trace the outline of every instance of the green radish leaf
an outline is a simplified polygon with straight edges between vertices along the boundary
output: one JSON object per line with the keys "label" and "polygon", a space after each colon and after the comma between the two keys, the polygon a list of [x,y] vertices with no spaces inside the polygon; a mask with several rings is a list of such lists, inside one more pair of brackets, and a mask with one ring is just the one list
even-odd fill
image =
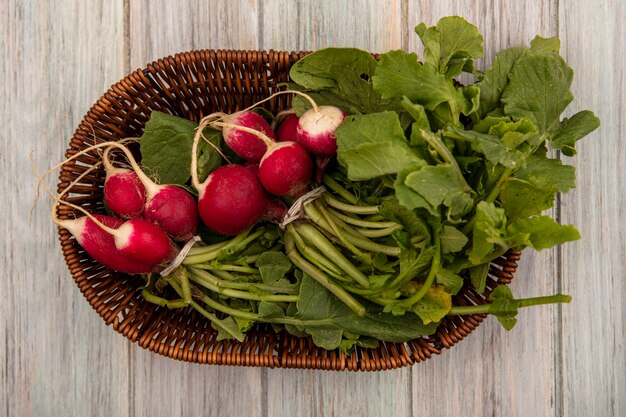
{"label": "green radish leaf", "polygon": [[[153,110],[149,121],[146,124],[144,132],[140,139],[140,150],[142,157],[142,165],[146,172],[154,177],[158,184],[172,184],[183,185],[187,183],[190,177],[191,154],[193,142],[197,127],[197,123],[175,116]],[[205,179],[209,173],[221,165],[222,157],[216,150],[202,139],[198,146],[198,174],[201,181]],[[205,138],[218,148],[224,146],[221,133],[207,127],[204,131]]]}

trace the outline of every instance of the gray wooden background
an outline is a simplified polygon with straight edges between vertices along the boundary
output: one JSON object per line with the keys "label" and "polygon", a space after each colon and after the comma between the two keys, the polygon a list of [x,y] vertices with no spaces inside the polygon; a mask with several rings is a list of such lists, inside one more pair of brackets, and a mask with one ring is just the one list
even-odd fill
{"label": "gray wooden background", "polygon": [[[626,385],[625,322],[626,148],[621,134],[626,128],[625,0],[506,0],[268,1],[30,0],[0,0],[0,164],[1,261],[0,286],[0,416],[325,416],[582,416],[587,417],[626,416]],[[404,369],[377,373],[342,373],[192,365],[171,360],[140,349],[104,325],[80,294],[65,267],[48,213],[49,199],[40,201],[30,222],[28,215],[35,189],[28,155],[30,151],[39,172],[61,159],[69,137],[90,105],[111,85],[130,71],[162,56],[198,48],[220,48],[309,50],[331,45],[354,46],[373,51],[396,49],[417,50],[419,41],[412,28],[421,21],[433,25],[440,17],[458,13],[477,25],[485,36],[486,64],[500,48],[527,43],[537,34],[561,37],[564,56],[575,71],[573,111],[589,107],[602,119],[602,127],[580,145],[578,158],[566,161],[577,166],[578,189],[562,197],[553,212],[563,223],[576,223],[585,239],[551,251],[525,255],[512,289],[522,297],[563,291],[574,296],[574,303],[561,307],[547,306],[524,311],[516,328],[507,334],[492,318],[458,346],[433,360]]]}

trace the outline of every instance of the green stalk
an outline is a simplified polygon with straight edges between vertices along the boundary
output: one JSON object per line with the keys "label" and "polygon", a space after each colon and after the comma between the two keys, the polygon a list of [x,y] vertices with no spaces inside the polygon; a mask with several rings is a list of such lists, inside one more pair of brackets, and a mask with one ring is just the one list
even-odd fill
{"label": "green stalk", "polygon": [[147,302],[171,309],[181,308],[185,307],[190,303],[184,302],[186,301],[182,299],[176,300],[168,300],[164,298],[155,295],[151,293],[148,289],[144,288],[141,293],[143,297]]}
{"label": "green stalk", "polygon": [[377,214],[380,206],[361,206],[346,204],[334,198],[326,192],[323,196],[324,200],[331,206],[343,211],[351,213],[360,214]]}
{"label": "green stalk", "polygon": [[176,274],[181,283],[182,297],[186,304],[190,304],[192,300],[191,290],[189,280],[187,269],[183,267],[179,267]]}
{"label": "green stalk", "polygon": [[191,280],[201,286],[213,292],[234,298],[259,301],[278,302],[294,302],[298,300],[298,295],[266,294],[257,294],[252,292],[228,288],[223,288],[214,284],[207,280],[201,278],[197,275],[193,274],[190,277]]}
{"label": "green stalk", "polygon": [[196,267],[191,267],[189,270],[196,278],[202,280],[220,288],[226,288],[251,291],[257,290],[275,293],[292,294],[297,294],[297,290],[289,288],[285,288],[280,286],[274,286],[267,284],[259,283],[243,282],[222,280],[208,272]]}
{"label": "green stalk", "polygon": [[[206,318],[210,320],[214,328],[224,331],[232,337],[240,341],[244,341],[244,335],[241,333],[235,333],[231,332],[228,328],[224,327],[221,322],[216,315],[212,314],[207,311],[201,306],[196,302],[192,300],[190,304],[192,308],[193,308]],[[179,295],[182,294],[182,290],[178,282],[174,279],[170,280],[170,284]]]}
{"label": "green stalk", "polygon": [[351,193],[331,177],[329,175],[325,175],[323,179],[324,184],[332,190],[334,191],[347,201],[352,204],[357,204],[358,198]]}
{"label": "green stalk", "polygon": [[436,231],[433,237],[435,245],[435,252],[431,266],[430,270],[423,284],[417,292],[412,296],[401,301],[401,304],[407,306],[413,305],[423,298],[434,282],[435,278],[440,266],[441,260],[441,242],[439,236],[439,231]]}
{"label": "green stalk", "polygon": [[221,249],[225,246],[231,242],[227,240],[226,241],[220,242],[212,245],[206,246],[194,247],[189,250],[188,255],[188,256],[192,256],[210,252]]}
{"label": "green stalk", "polygon": [[252,274],[255,274],[259,272],[258,269],[247,266],[236,265],[224,264],[219,264],[203,263],[193,265],[197,268],[209,270],[215,270],[237,272]]}
{"label": "green stalk", "polygon": [[300,256],[295,247],[289,228],[294,226],[289,225],[287,232],[285,235],[285,248],[287,255],[294,265],[310,276],[336,296],[353,311],[360,316],[364,316],[366,311],[365,307],[363,306],[340,286],[331,281],[328,277]]}
{"label": "green stalk", "polygon": [[[485,201],[490,203],[496,200],[500,192],[503,185],[513,172],[513,169],[509,168],[505,168],[496,183],[487,196],[484,200]],[[472,231],[474,224],[476,220],[476,215],[474,215],[469,221],[462,229],[462,232],[467,235]]]}
{"label": "green stalk", "polygon": [[381,253],[391,256],[397,257],[400,255],[401,249],[398,247],[389,246],[378,244],[368,239],[357,231],[344,223],[338,219],[334,219],[337,225],[343,228],[348,233],[347,238],[349,241],[357,247],[370,251],[370,252]]}
{"label": "green stalk", "polygon": [[[519,302],[518,307],[522,308],[531,306],[561,303],[569,303],[571,300],[571,296],[560,294],[549,296],[534,297],[515,300]],[[453,306],[447,315],[458,315],[481,314],[489,314],[489,310],[492,304],[488,302],[487,304],[466,306]]]}
{"label": "green stalk", "polygon": [[370,228],[386,228],[395,226],[399,226],[398,223],[386,221],[387,222],[371,221],[363,220],[345,215],[333,209],[327,208],[328,212],[334,216],[340,219],[346,223],[361,227]]}
{"label": "green stalk", "polygon": [[302,255],[319,268],[323,269],[327,273],[328,273],[335,278],[340,280],[344,280],[346,278],[341,276],[343,271],[334,264],[327,258],[321,254],[311,246],[307,246],[301,237],[293,227],[291,230],[293,239],[297,249]]}
{"label": "green stalk", "polygon": [[435,150],[444,160],[452,166],[455,172],[460,183],[463,187],[464,192],[470,192],[472,188],[468,185],[456,160],[450,151],[445,145],[442,140],[432,133],[428,131],[422,129],[421,132],[422,136]]}
{"label": "green stalk", "polygon": [[219,256],[220,252],[229,248],[239,246],[244,247],[246,246],[264,233],[265,231],[264,229],[260,229],[247,237],[247,232],[239,235],[234,238],[226,245],[219,249],[209,252],[191,256],[187,256],[182,263],[184,265],[192,265],[200,263],[204,263],[215,259]]}
{"label": "green stalk", "polygon": [[227,314],[231,316],[254,321],[259,322],[277,324],[289,324],[299,326],[320,326],[329,324],[329,320],[322,319],[318,320],[303,320],[292,317],[279,317],[265,318],[258,314],[237,309],[227,306],[216,301],[205,295],[200,301],[202,302],[212,309]]}
{"label": "green stalk", "polygon": [[307,223],[303,223],[293,227],[303,239],[316,247],[327,256],[330,260],[358,283],[365,288],[369,287],[369,279],[356,267],[318,230],[313,226]]}
{"label": "green stalk", "polygon": [[331,228],[334,235],[342,242],[345,247],[357,256],[361,257],[364,254],[354,246],[346,237],[335,223],[328,212],[323,204],[318,204],[318,200],[310,204],[305,208],[305,212],[314,208],[318,211],[326,221]]}
{"label": "green stalk", "polygon": [[373,238],[383,237],[391,235],[393,232],[402,228],[402,226],[396,224],[396,225],[383,229],[375,229],[373,230],[369,229],[365,229],[359,228],[354,230],[360,233],[366,237]]}

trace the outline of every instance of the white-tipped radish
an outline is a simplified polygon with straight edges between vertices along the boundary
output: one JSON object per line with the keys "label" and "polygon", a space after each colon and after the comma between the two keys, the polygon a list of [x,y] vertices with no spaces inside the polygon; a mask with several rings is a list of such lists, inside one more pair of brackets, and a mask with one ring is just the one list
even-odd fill
{"label": "white-tipped radish", "polygon": [[[114,237],[109,233],[103,229],[87,216],[75,219],[59,220],[58,224],[69,231],[76,239],[80,246],[96,261],[116,271],[131,274],[140,274],[144,273],[155,272],[157,264],[145,263],[132,260],[122,254],[116,246]],[[99,221],[108,227],[116,229],[123,224],[122,220],[113,217],[97,214],[92,215]]]}
{"label": "white-tipped radish", "polygon": [[221,122],[213,124],[223,128],[223,136],[226,143],[236,154],[248,161],[259,161],[263,156],[267,149],[266,143],[256,135],[237,127],[242,127],[254,130],[260,132],[273,140],[277,139],[268,122],[260,115],[251,111],[242,111],[224,117]]}
{"label": "white-tipped radish", "polygon": [[103,162],[105,167],[106,175],[103,191],[104,201],[107,207],[116,215],[121,218],[126,219],[137,218],[142,216],[146,199],[146,190],[135,171],[127,169],[113,166],[108,157],[110,148],[107,148],[103,155]]}
{"label": "white-tipped radish", "polygon": [[307,111],[300,117],[297,128],[297,142],[299,143],[310,152],[318,156],[335,156],[337,147],[336,138],[334,133],[345,117],[345,113],[337,107],[331,106],[315,106]]}
{"label": "white-tipped radish", "polygon": [[[115,237],[118,228],[125,224],[122,220],[112,217],[99,214],[91,214],[82,208],[67,202],[61,202],[61,198],[70,192],[72,187],[97,167],[99,163],[88,169],[76,178],[62,193],[55,197],[50,190],[46,190],[55,200],[51,208],[51,216],[55,224],[66,229],[75,237],[77,241],[93,259],[114,270],[131,274],[153,272],[157,270],[161,262],[155,263],[142,260],[130,259],[117,247]],[[76,219],[59,219],[56,215],[56,209],[59,203],[75,208],[87,215]]]}
{"label": "white-tipped radish", "polygon": [[172,259],[175,255],[175,248],[165,232],[149,220],[141,219],[132,219],[125,222],[113,233],[116,246],[122,255],[137,262],[143,262],[154,265],[160,265]]}
{"label": "white-tipped radish", "polygon": [[131,152],[124,146],[114,143],[111,146],[121,149],[125,154],[130,164],[144,188],[146,193],[146,201],[143,213],[144,218],[153,222],[161,228],[171,237],[175,240],[183,241],[191,238],[197,229],[198,221],[197,205],[193,197],[186,190],[174,185],[160,185],[151,180],[141,169],[136,162]]}
{"label": "white-tipped radish", "polygon": [[199,215],[205,225],[210,229],[220,234],[227,235],[235,235],[244,231],[265,217],[268,207],[268,197],[256,176],[248,169],[239,165],[227,165],[219,168],[212,172],[202,184],[194,184],[199,193],[198,206]]}
{"label": "white-tipped radish", "polygon": [[297,143],[288,141],[279,143],[269,149],[259,163],[258,176],[265,189],[271,193],[278,196],[297,196],[306,190],[311,179],[313,167],[311,158],[305,149]]}

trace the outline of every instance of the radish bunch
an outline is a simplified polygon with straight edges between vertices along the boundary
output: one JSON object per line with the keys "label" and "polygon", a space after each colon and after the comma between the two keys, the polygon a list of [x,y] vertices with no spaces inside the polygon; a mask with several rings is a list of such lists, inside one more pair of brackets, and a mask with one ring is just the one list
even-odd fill
{"label": "radish bunch", "polygon": [[[289,114],[274,132],[269,124],[259,115],[247,109],[230,115],[219,113],[204,118],[206,125],[222,130],[225,142],[231,150],[246,161],[245,165],[229,165],[216,169],[201,184],[197,177],[197,149],[201,134],[196,135],[192,151],[191,177],[193,185],[198,192],[198,212],[204,224],[217,233],[228,235],[239,234],[261,220],[280,220],[286,211],[286,206],[276,197],[295,198],[307,192],[314,172],[314,161],[318,167],[320,159],[327,161],[336,154],[336,141],[334,132],[345,116],[339,108],[328,106],[317,106],[312,101],[313,107],[299,118],[294,114]],[[202,122],[198,132],[203,129]]]}
{"label": "radish bunch", "polygon": [[[103,158],[106,174],[104,189],[104,202],[117,217],[90,214],[82,208],[66,202],[61,203],[83,212],[87,216],[74,219],[59,220],[54,212],[56,202],[53,206],[53,218],[56,224],[68,230],[82,247],[97,261],[117,271],[133,274],[140,273],[157,272],[175,257],[177,248],[173,241],[187,241],[195,234],[198,224],[197,204],[194,198],[186,190],[174,185],[160,185],[151,180],[139,167],[132,154],[124,145],[112,141],[90,147],[69,159],[72,159],[88,151],[106,146]],[[114,166],[109,159],[109,152],[115,148],[123,151],[132,169],[120,168]],[[82,178],[78,177],[56,200],[57,204],[61,197],[70,190],[72,185]]]}
{"label": "radish bunch", "polygon": [[[62,194],[56,198],[56,203],[61,203],[83,212],[87,216],[74,219],[58,219],[53,211],[53,218],[56,224],[68,230],[82,247],[97,261],[117,271],[133,274],[160,271],[179,252],[176,242],[188,242],[195,234],[200,220],[211,230],[223,235],[238,235],[260,221],[280,222],[287,211],[287,203],[308,192],[316,165],[319,173],[320,161],[328,161],[334,157],[336,150],[334,131],[345,116],[341,110],[328,106],[318,106],[312,102],[313,108],[299,117],[290,112],[275,131],[263,117],[249,110],[242,111],[229,115],[218,113],[205,118],[198,128],[192,147],[191,170],[192,185],[198,192],[197,200],[183,188],[169,184],[157,184],[144,173],[127,147],[120,143],[108,142],[95,145],[73,156],[69,160],[94,149],[105,148],[102,161],[106,172],[103,194],[105,204],[116,217],[90,214],[82,208],[61,200]],[[226,143],[235,153],[246,161],[245,165],[227,164],[216,169],[201,183],[198,178],[197,160],[198,144],[205,126],[221,129]],[[122,168],[113,165],[109,157],[113,150],[123,151],[130,168]]]}

